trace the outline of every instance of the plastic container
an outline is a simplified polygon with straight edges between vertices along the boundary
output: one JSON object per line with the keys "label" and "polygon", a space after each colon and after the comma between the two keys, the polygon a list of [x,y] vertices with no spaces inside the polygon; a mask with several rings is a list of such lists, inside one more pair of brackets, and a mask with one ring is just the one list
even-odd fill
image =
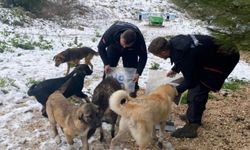
{"label": "plastic container", "polygon": [[149,24],[151,25],[162,26],[164,18],[161,16],[150,16],[149,20]]}

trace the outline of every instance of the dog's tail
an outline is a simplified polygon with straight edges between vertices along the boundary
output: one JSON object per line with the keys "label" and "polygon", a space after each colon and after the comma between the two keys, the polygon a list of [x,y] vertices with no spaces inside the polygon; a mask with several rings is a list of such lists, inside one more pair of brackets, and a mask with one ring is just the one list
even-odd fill
{"label": "dog's tail", "polygon": [[38,84],[33,84],[29,89],[27,93],[29,97],[30,96],[34,96],[36,92],[35,93],[35,88],[37,85]]}
{"label": "dog's tail", "polygon": [[128,93],[124,90],[119,90],[115,92],[110,96],[109,101],[110,109],[117,113],[117,114],[121,115],[122,113],[122,109],[121,109],[124,102],[125,104],[126,98],[127,100],[129,96]]}

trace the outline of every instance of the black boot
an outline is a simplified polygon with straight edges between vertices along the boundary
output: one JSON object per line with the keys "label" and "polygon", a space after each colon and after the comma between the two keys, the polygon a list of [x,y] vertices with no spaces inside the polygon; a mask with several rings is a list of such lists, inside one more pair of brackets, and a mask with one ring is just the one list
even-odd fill
{"label": "black boot", "polygon": [[136,98],[137,96],[137,91],[138,91],[140,87],[139,86],[137,81],[135,84],[135,88],[134,92],[131,92],[130,95],[131,97]]}
{"label": "black boot", "polygon": [[198,134],[197,133],[198,127],[201,125],[194,123],[192,123],[188,124],[188,123],[182,128],[180,128],[176,130],[176,131],[171,134],[172,137],[179,138],[196,138]]}

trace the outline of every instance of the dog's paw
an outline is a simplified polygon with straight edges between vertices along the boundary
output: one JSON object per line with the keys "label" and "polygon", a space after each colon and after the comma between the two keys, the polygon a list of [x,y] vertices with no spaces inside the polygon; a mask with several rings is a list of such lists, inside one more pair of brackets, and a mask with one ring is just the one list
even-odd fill
{"label": "dog's paw", "polygon": [[57,144],[60,144],[61,142],[61,140],[58,134],[55,138]]}

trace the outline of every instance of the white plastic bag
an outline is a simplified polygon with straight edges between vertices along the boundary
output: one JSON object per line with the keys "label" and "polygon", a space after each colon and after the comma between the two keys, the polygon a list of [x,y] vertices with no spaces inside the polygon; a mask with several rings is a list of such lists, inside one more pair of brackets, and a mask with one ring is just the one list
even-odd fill
{"label": "white plastic bag", "polygon": [[135,83],[132,82],[132,79],[135,73],[136,73],[136,69],[135,68],[131,68],[117,67],[111,67],[111,71],[112,70],[108,75],[107,73],[107,76],[111,76],[117,79],[120,84],[121,82],[121,84],[123,87],[124,88],[130,92],[134,92],[135,88]]}
{"label": "white plastic bag", "polygon": [[166,84],[168,83],[173,85],[176,86],[180,84],[176,82],[174,82],[172,81],[181,80],[182,76],[183,78],[182,74],[176,74],[176,76],[172,78],[166,76],[166,75],[168,71],[153,70],[149,70],[148,76],[148,80],[146,86],[145,94],[149,93],[150,92],[155,89],[161,85]]}

